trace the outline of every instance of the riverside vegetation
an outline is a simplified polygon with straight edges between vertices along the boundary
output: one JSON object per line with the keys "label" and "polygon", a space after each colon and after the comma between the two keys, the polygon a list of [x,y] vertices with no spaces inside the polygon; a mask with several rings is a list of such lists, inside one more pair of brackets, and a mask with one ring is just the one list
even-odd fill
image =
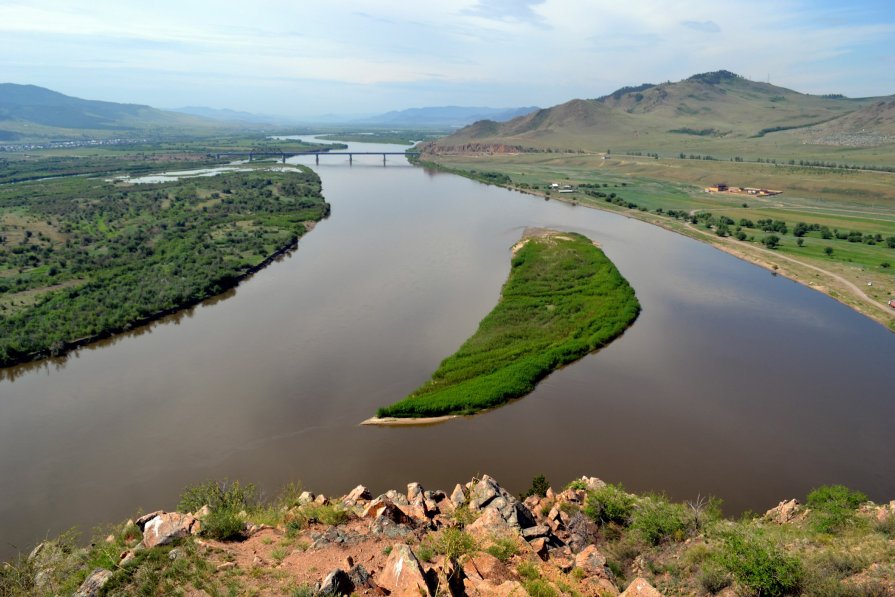
{"label": "riverside vegetation", "polygon": [[432,417],[456,414],[469,414],[496,406],[531,392],[537,383],[552,371],[604,346],[622,333],[637,317],[640,307],[633,290],[604,253],[583,235],[534,230],[514,248],[511,271],[498,304],[480,323],[477,331],[452,355],[443,361],[430,380],[403,400],[378,410],[377,417]]}
{"label": "riverside vegetation", "polygon": [[0,596],[45,595],[290,595],[294,597],[389,594],[395,597],[436,597],[442,595],[492,595],[544,597],[700,595],[784,596],[794,595],[854,597],[892,595],[895,590],[895,501],[877,506],[861,493],[842,486],[822,486],[810,492],[804,505],[791,498],[761,515],[746,513],[736,520],[723,517],[719,500],[701,497],[678,504],[659,494],[634,494],[594,477],[583,477],[554,492],[543,476],[535,477],[531,488],[517,498],[486,474],[447,491],[427,491],[417,483],[408,484],[406,493],[392,490],[375,497],[361,484],[343,497],[326,498],[290,484],[276,499],[262,500],[253,485],[209,482],[184,490],[176,512],[154,511],[120,524],[97,528],[88,547],[81,547],[75,530],[39,544],[30,554],[0,565]]}
{"label": "riverside vegetation", "polygon": [[[289,167],[274,171],[261,167],[223,173],[213,177],[184,178],[171,182],[136,184],[121,180],[76,176],[0,186],[0,367],[60,352],[87,340],[114,333],[222,292],[281,252],[293,246],[313,223],[328,215],[330,207],[321,197],[319,177],[306,167]],[[54,168],[53,159],[43,165]]]}

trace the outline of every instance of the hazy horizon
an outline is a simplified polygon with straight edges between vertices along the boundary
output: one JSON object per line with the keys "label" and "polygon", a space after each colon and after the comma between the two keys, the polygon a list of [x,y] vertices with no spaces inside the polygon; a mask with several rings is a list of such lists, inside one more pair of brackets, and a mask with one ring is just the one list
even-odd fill
{"label": "hazy horizon", "polygon": [[387,0],[320,5],[267,0],[251,5],[157,2],[151,7],[98,0],[87,8],[56,0],[0,1],[0,27],[10,51],[0,58],[0,81],[37,85],[77,97],[171,108],[203,106],[298,118],[329,114],[364,115],[425,106],[550,106],[576,98],[598,97],[626,85],[679,80],[696,73],[722,69],[807,93],[841,93],[854,98],[895,94],[895,15],[885,0],[864,0],[845,6],[829,1],[688,1],[658,8],[643,0],[619,4],[595,0],[471,0],[410,4]]}

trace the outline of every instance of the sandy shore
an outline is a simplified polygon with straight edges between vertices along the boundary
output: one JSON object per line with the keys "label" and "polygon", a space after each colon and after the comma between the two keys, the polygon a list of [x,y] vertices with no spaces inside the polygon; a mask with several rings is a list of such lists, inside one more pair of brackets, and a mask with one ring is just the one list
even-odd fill
{"label": "sandy shore", "polygon": [[414,418],[404,417],[400,418],[394,417],[371,417],[361,422],[360,425],[383,426],[422,426],[438,424],[459,417],[459,415],[448,415],[436,417],[424,417]]}

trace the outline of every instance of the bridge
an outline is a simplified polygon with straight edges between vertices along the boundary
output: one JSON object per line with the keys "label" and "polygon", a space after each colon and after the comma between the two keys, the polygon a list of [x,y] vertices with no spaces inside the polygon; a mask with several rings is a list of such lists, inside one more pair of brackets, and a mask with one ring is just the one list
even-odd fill
{"label": "bridge", "polygon": [[315,156],[315,164],[319,165],[321,155],[328,156],[336,155],[341,156],[347,155],[349,158],[349,164],[353,164],[353,157],[356,155],[381,155],[383,159],[383,165],[385,165],[387,156],[419,156],[420,152],[357,151],[315,151],[293,152],[228,152],[215,154],[218,161],[223,157],[247,157],[250,162],[257,157],[276,157],[281,158],[283,164],[286,162],[287,157],[306,156]]}

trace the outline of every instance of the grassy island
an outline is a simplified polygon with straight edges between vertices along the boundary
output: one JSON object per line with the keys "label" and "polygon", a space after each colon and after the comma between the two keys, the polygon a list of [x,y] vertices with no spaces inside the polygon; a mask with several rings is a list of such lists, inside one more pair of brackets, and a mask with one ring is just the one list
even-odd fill
{"label": "grassy island", "polygon": [[318,175],[303,166],[277,172],[262,167],[210,176],[144,184],[82,176],[6,185],[0,188],[0,367],[55,354],[177,310],[224,291],[292,246],[314,223],[329,214],[329,206],[322,197]]}
{"label": "grassy island", "polygon": [[482,320],[476,333],[463,344],[457,352],[443,361],[430,380],[403,400],[378,410],[377,417],[416,418],[472,413],[491,408],[531,392],[537,383],[551,372],[600,348],[621,334],[637,317],[640,307],[633,290],[604,253],[585,237],[578,234],[538,230],[527,233],[521,242],[515,246],[511,272],[496,307]]}

